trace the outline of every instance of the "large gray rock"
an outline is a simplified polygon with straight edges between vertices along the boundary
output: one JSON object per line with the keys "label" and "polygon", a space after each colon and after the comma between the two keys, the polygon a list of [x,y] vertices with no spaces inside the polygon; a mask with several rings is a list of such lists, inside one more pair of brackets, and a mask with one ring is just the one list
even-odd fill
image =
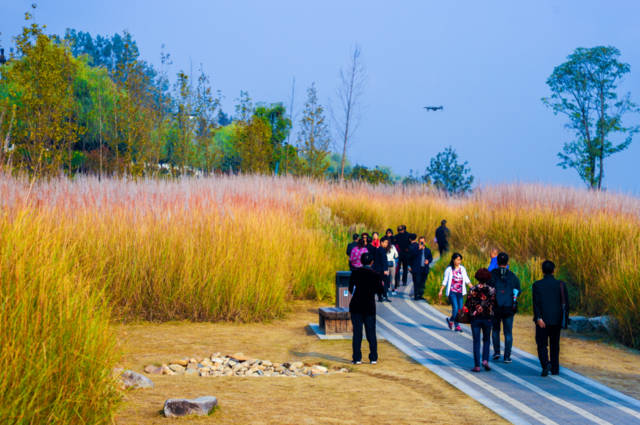
{"label": "large gray rock", "polygon": [[590,324],[591,324],[595,331],[608,333],[609,334],[613,334],[616,326],[616,322],[614,318],[610,316],[596,316],[598,317],[593,317],[589,319]]}
{"label": "large gray rock", "polygon": [[134,389],[139,388],[154,388],[154,383],[150,379],[140,374],[130,370],[124,370],[120,376],[122,381],[122,385],[124,389],[132,388]]}
{"label": "large gray rock", "polygon": [[165,401],[163,410],[166,417],[177,417],[195,414],[204,416],[209,414],[213,408],[217,406],[217,398],[213,396],[205,396],[194,399],[169,399]]}
{"label": "large gray rock", "polygon": [[570,322],[568,326],[571,331],[578,333],[590,332],[593,331],[593,326],[589,320],[589,319],[583,316],[574,316],[570,318]]}

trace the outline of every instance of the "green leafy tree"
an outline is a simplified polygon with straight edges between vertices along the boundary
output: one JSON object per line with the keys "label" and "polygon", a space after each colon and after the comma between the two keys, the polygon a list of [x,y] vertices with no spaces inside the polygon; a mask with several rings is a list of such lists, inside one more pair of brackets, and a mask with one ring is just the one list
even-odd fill
{"label": "green leafy tree", "polygon": [[389,169],[376,166],[374,169],[370,169],[365,166],[359,165],[354,166],[349,175],[349,179],[363,181],[374,185],[381,184],[392,184],[392,178],[391,173]]}
{"label": "green leafy tree", "polygon": [[307,91],[307,99],[300,124],[300,130],[298,136],[298,140],[299,152],[303,161],[301,170],[303,174],[318,178],[323,176],[329,165],[326,159],[329,154],[330,137],[328,128],[324,114],[324,108],[319,103],[315,83]]}
{"label": "green leafy tree", "polygon": [[[65,167],[70,171],[72,158],[72,147],[84,129],[78,122],[74,98],[74,81],[78,66],[78,62],[71,54],[67,47],[53,42],[50,37],[43,33],[43,28],[34,23],[23,28],[23,33],[16,37],[17,57],[3,67],[1,83],[7,96],[5,102],[15,113],[16,124],[13,133],[12,141],[15,148],[15,161],[17,166],[37,177],[56,174]],[[31,15],[26,13],[26,21],[31,21]]]}
{"label": "green leafy tree", "polygon": [[236,141],[241,163],[241,168],[244,173],[252,173],[267,174],[271,172],[270,165],[273,155],[273,147],[271,143],[272,134],[270,125],[265,119],[255,116],[250,118],[248,122],[242,121],[236,122]]}
{"label": "green leafy tree", "polygon": [[[622,118],[625,113],[638,110],[631,101],[628,93],[620,98],[616,90],[619,82],[630,70],[630,66],[619,61],[620,51],[613,46],[598,46],[591,48],[577,48],[568,58],[566,62],[556,67],[546,82],[553,94],[549,97],[541,100],[555,112],[566,115],[569,121],[566,126],[575,133],[575,140],[564,144],[562,151],[558,155],[560,161],[558,165],[565,169],[572,168],[576,170],[583,181],[591,188],[601,189],[604,175],[604,159],[610,156],[627,149],[639,127],[626,127],[622,125]],[[622,142],[613,143],[612,136],[617,133],[622,136]]]}
{"label": "green leafy tree", "polygon": [[276,103],[269,106],[261,105],[255,108],[254,115],[265,120],[271,126],[271,141],[273,152],[273,156],[271,168],[277,175],[280,171],[280,167],[284,160],[288,149],[285,145],[285,141],[289,134],[292,124],[290,119],[286,114],[286,108],[280,103]]}
{"label": "green leafy tree", "polygon": [[468,166],[468,162],[460,163],[456,151],[450,146],[430,160],[430,164],[426,169],[426,173],[423,177],[423,181],[429,184],[433,184],[437,188],[451,194],[463,194],[470,191],[474,179]]}

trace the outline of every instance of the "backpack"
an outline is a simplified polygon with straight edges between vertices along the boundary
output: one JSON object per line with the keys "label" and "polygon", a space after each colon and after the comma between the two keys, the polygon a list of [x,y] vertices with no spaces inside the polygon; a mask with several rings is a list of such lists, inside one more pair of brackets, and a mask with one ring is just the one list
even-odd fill
{"label": "backpack", "polygon": [[497,306],[496,313],[501,317],[508,317],[514,315],[517,311],[517,303],[513,299],[513,286],[511,281],[508,277],[511,272],[507,271],[504,278],[499,278],[494,281],[496,293],[496,300]]}

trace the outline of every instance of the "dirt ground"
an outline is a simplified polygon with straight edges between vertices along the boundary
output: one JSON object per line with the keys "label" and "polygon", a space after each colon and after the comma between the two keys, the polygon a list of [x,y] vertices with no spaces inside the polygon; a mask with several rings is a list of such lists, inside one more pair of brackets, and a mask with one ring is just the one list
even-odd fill
{"label": "dirt ground", "polygon": [[[491,411],[460,392],[386,342],[379,343],[379,364],[350,365],[351,341],[321,341],[306,328],[307,323],[317,323],[317,304],[299,303],[287,319],[265,324],[190,323],[186,322],[157,324],[150,323],[117,325],[120,347],[126,352],[121,366],[140,372],[146,364],[167,362],[174,358],[203,356],[218,352],[225,354],[241,352],[249,356],[275,362],[307,361],[331,367],[335,365],[352,369],[351,373],[314,377],[228,377],[150,376],[156,385],[153,389],[128,391],[116,419],[117,424],[165,424],[169,423],[218,424],[452,424],[451,412],[455,411],[455,423],[462,424],[486,424],[508,423]],[[160,414],[166,398],[212,395],[218,397],[220,407],[211,416],[169,419]],[[368,348],[365,341],[363,352],[366,359]]]}
{"label": "dirt ground", "polygon": [[[153,389],[128,391],[116,419],[117,424],[163,424],[176,422],[194,424],[383,424],[489,424],[508,423],[494,413],[459,391],[384,341],[379,344],[380,362],[376,365],[350,365],[351,341],[321,341],[311,334],[306,325],[317,320],[317,304],[302,301],[286,319],[265,324],[197,323],[182,322],[129,324],[116,326],[124,356],[121,366],[140,372],[146,364],[169,362],[173,358],[206,356],[216,352],[227,354],[242,352],[248,356],[276,362],[302,361],[349,368],[352,373],[313,377],[228,377],[150,376],[156,385]],[[570,337],[562,339],[561,363],[635,397],[640,397],[639,353],[601,341]],[[211,416],[174,419],[164,418],[160,411],[166,398],[191,397],[213,395],[219,398],[219,407]],[[533,326],[530,317],[518,316],[514,328],[515,344],[522,349],[534,353]],[[363,348],[364,358],[369,351],[365,341]]]}

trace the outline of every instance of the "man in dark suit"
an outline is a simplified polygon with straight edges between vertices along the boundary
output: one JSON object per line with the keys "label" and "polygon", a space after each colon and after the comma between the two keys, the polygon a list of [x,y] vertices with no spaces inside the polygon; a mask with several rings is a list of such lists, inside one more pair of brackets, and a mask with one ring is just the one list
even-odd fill
{"label": "man in dark suit", "polygon": [[349,285],[349,291],[352,295],[349,307],[353,329],[353,334],[352,345],[353,351],[352,364],[362,364],[362,358],[361,346],[362,338],[362,329],[364,324],[366,337],[369,344],[370,353],[369,358],[371,364],[376,364],[378,360],[376,330],[376,310],[375,295],[382,296],[383,290],[381,283],[381,276],[376,271],[372,269],[374,259],[372,255],[368,253],[364,253],[361,258],[363,267],[354,270],[351,275]]}
{"label": "man in dark suit", "polygon": [[403,270],[402,275],[402,285],[406,286],[408,277],[409,257],[409,248],[410,244],[409,235],[406,230],[406,225],[401,225],[397,227],[398,233],[396,234],[395,239],[398,249],[398,265],[396,268],[396,273],[395,277],[396,287],[400,285],[400,266]]}
{"label": "man in dark suit", "polygon": [[[539,360],[542,367],[542,376],[548,376],[550,371],[553,375],[559,375],[559,345],[561,329],[566,326],[568,319],[568,292],[565,284],[553,277],[555,266],[553,262],[547,260],[542,263],[544,278],[534,283],[532,289],[533,310],[534,312],[533,319],[536,324],[536,341]],[[549,345],[549,352],[546,350]]]}
{"label": "man in dark suit", "polygon": [[450,235],[450,230],[446,226],[447,220],[441,220],[441,226],[436,229],[435,236],[436,241],[438,245],[440,256],[442,258],[445,252],[449,251],[449,244],[448,240]]}
{"label": "man in dark suit", "polygon": [[[373,269],[380,275],[381,279],[381,285],[385,286],[385,281],[388,274],[388,262],[387,258],[386,247],[388,245],[388,241],[385,237],[381,241],[381,246],[377,248],[372,246],[373,251],[374,255],[374,262]],[[391,302],[387,295],[386,290],[385,290],[383,295],[378,298],[379,303],[380,302],[386,301]]]}
{"label": "man in dark suit", "polygon": [[[414,300],[423,300],[426,281],[429,271],[429,266],[433,259],[431,251],[426,245],[424,236],[420,236],[417,243],[413,242],[411,246],[409,255],[413,281],[414,281]],[[413,241],[415,241],[416,235],[412,235]]]}
{"label": "man in dark suit", "polygon": [[360,235],[356,233],[352,235],[352,242],[348,244],[346,251],[347,258],[348,257],[350,257],[351,253],[351,252],[356,245],[357,247],[357,242],[360,237]]}

